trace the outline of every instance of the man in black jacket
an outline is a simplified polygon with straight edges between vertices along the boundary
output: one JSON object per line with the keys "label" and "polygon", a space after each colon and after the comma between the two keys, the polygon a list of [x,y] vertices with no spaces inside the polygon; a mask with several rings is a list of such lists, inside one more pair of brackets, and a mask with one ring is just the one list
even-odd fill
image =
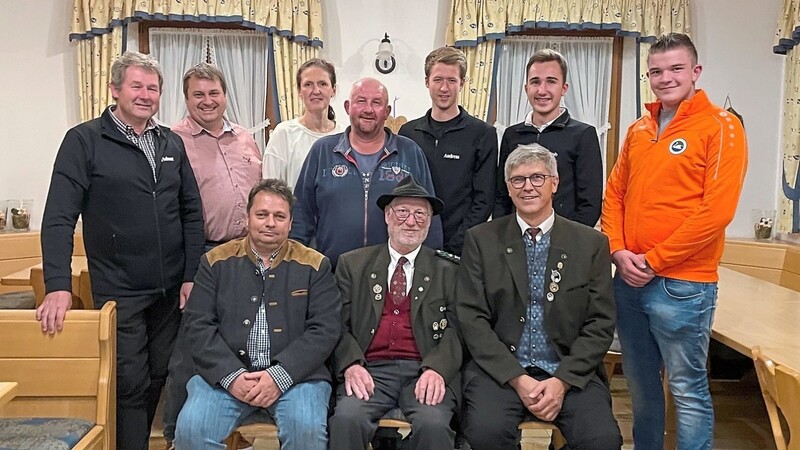
{"label": "man in black jacket", "polygon": [[463,87],[466,74],[466,57],[462,51],[453,47],[443,47],[433,51],[425,59],[425,83],[429,90],[432,106],[426,115],[403,125],[398,134],[412,139],[421,147],[428,161],[436,194],[443,200],[445,207],[441,214],[444,234],[444,250],[460,255],[466,230],[487,220],[492,211],[494,203],[497,154],[497,137],[494,127],[470,115],[458,103],[459,92]]}
{"label": "man in black jacket", "polygon": [[74,228],[79,215],[83,217],[83,234],[92,282],[92,293],[97,309],[110,300],[117,301],[117,449],[147,450],[152,420],[167,373],[167,366],[180,321],[180,309],[190,293],[204,243],[203,218],[197,185],[180,138],[165,127],[158,126],[152,118],[158,110],[163,77],[158,62],[149,56],[127,51],[112,65],[110,88],[116,104],[107,108],[99,118],[81,124],[68,131],[56,157],[43,219],[41,234],[46,296],[36,313],[44,332],[53,333],[61,330],[65,313],[71,306],[71,258]]}
{"label": "man in black jacket", "polygon": [[508,127],[503,134],[500,150],[496,197],[493,219],[512,213],[513,207],[503,175],[503,168],[510,153],[520,145],[536,143],[545,147],[555,154],[560,178],[559,189],[554,195],[553,206],[557,214],[568,219],[594,227],[600,217],[603,185],[602,159],[598,138],[595,127],[571,118],[567,109],[560,106],[561,100],[568,90],[566,59],[559,53],[548,48],[535,53],[527,63],[525,90],[533,110],[523,122]]}

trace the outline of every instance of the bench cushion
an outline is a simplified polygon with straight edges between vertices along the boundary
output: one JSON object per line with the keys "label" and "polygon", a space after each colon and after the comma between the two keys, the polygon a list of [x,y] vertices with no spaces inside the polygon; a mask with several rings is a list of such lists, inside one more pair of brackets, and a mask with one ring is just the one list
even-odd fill
{"label": "bench cushion", "polygon": [[0,450],[21,450],[25,449],[48,450],[71,450],[95,425],[83,419],[63,418],[1,418],[0,423]]}
{"label": "bench cushion", "polygon": [[22,291],[20,292],[15,292],[0,294],[0,309],[35,309],[35,299],[33,291]]}

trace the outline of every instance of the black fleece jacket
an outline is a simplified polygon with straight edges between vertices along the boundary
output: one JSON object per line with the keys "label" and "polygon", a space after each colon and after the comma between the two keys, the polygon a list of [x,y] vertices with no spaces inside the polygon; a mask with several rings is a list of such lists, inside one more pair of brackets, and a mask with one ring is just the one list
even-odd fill
{"label": "black fleece jacket", "polygon": [[70,264],[73,244],[73,232],[79,213],[83,218],[83,235],[94,293],[117,295],[158,293],[174,288],[186,281],[192,281],[197,270],[204,243],[203,217],[198,189],[181,138],[165,127],[158,127],[156,138],[156,182],[146,155],[117,129],[108,107],[101,117],[76,126],[67,132],[56,157],[43,219],[41,237],[46,291],[71,290]]}

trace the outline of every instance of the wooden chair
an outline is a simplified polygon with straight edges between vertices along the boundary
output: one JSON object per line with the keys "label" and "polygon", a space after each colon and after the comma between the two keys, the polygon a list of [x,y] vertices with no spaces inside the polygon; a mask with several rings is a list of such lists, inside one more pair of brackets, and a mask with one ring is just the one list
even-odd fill
{"label": "wooden chair", "polygon": [[[69,311],[65,319],[63,331],[54,335],[43,334],[33,310],[0,310],[0,378],[18,383],[16,397],[0,409],[0,425],[14,423],[13,418],[47,418],[70,424],[77,421],[68,419],[81,419],[89,422],[88,430],[72,448],[78,450],[112,450],[116,448],[115,436],[116,418],[116,310],[114,302],[109,302],[99,311]],[[42,426],[35,436],[40,436],[58,427]]]}
{"label": "wooden chair", "polygon": [[[759,347],[753,347],[752,355],[762,394],[765,403],[777,449],[782,450],[800,450],[800,373],[785,366],[777,366],[767,357],[761,351]],[[781,417],[785,418],[789,431],[788,438],[784,433]]]}

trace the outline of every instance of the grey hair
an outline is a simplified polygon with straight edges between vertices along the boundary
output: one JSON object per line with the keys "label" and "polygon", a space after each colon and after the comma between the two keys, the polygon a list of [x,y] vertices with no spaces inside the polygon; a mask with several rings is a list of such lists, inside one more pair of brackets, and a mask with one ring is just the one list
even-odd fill
{"label": "grey hair", "polygon": [[532,144],[520,145],[511,153],[505,163],[504,170],[505,179],[508,179],[511,171],[518,166],[530,163],[543,163],[549,175],[558,176],[557,165],[555,155],[546,148],[539,144],[533,143]]}
{"label": "grey hair", "polygon": [[111,69],[111,77],[110,82],[117,90],[121,89],[127,69],[132,66],[141,68],[148,71],[154,72],[158,75],[159,83],[159,91],[162,91],[163,81],[163,76],[159,62],[155,58],[150,55],[131,51],[127,51],[113,62]]}

